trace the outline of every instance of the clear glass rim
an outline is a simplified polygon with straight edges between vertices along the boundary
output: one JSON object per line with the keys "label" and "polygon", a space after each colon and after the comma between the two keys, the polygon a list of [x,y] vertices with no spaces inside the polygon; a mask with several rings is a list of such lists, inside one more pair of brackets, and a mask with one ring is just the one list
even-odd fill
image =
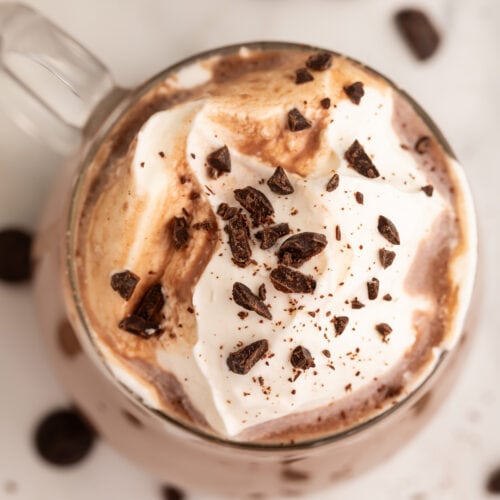
{"label": "clear glass rim", "polygon": [[282,443],[247,442],[228,440],[181,421],[159,410],[147,406],[141,398],[116,378],[106,361],[94,339],[80,298],[74,255],[74,236],[79,197],[86,178],[86,173],[105,136],[118,122],[135,102],[154,86],[169,75],[177,72],[185,66],[210,57],[235,53],[244,47],[256,50],[273,50],[288,49],[308,51],[325,51],[348,60],[362,67],[385,81],[408,101],[432,132],[448,155],[455,159],[454,153],[440,130],[429,116],[415,100],[386,76],[366,65],[352,58],[331,50],[305,44],[280,41],[258,41],[256,42],[244,42],[210,49],[181,60],[156,74],[128,94],[124,93],[124,106],[118,105],[117,113],[113,113],[112,117],[104,122],[94,137],[90,138],[90,146],[86,151],[78,166],[76,180],[72,187],[68,215],[65,228],[64,260],[74,306],[87,338],[101,362],[111,380],[117,388],[142,409],[179,429],[206,441],[227,447],[248,451],[297,451],[310,449],[338,442],[367,430],[407,406],[417,398],[443,365],[449,351],[443,351],[426,377],[406,396],[381,412],[347,429],[340,430],[323,436],[293,443]]}

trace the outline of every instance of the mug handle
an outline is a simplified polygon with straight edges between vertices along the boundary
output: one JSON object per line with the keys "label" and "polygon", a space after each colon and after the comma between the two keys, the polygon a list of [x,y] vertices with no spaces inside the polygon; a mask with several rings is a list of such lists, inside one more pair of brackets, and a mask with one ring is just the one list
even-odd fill
{"label": "mug handle", "polygon": [[91,53],[62,30],[31,8],[19,3],[1,3],[0,9],[0,104],[17,124],[27,132],[37,137],[59,152],[65,154],[75,149],[81,139],[81,132],[88,122],[93,112],[101,102],[117,102],[113,96],[125,92],[116,86],[107,68]]}

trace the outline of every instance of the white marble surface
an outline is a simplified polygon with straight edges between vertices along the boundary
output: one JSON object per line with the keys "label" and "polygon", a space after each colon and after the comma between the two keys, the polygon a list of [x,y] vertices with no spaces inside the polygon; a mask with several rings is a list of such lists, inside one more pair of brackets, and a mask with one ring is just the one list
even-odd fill
{"label": "white marble surface", "polygon": [[[397,6],[407,3],[399,0],[181,0],[90,0],[75,2],[60,0],[31,0],[26,2],[36,7],[92,50],[111,70],[120,84],[132,86],[178,59],[203,49],[238,41],[264,39],[300,41],[332,48],[364,61],[396,80],[427,108],[448,137],[467,170],[475,196],[480,222],[482,279],[480,285],[482,299],[475,343],[456,387],[432,423],[396,456],[367,473],[310,499],[476,500],[489,498],[484,489],[485,478],[491,467],[500,466],[500,310],[498,306],[500,238],[499,205],[500,161],[498,140],[500,108],[500,63],[497,56],[500,45],[500,0],[415,0],[411,3],[426,6],[444,31],[444,42],[436,58],[424,64],[417,64],[400,41],[391,23],[391,15]],[[93,500],[159,500],[158,483],[100,441],[87,461],[67,470],[53,468],[40,461],[33,452],[30,439],[33,426],[42,413],[68,401],[47,363],[37,329],[30,286],[0,286],[0,499],[39,500]],[[60,167],[61,157],[19,132],[0,110],[0,227],[8,223],[34,227],[48,186]]]}

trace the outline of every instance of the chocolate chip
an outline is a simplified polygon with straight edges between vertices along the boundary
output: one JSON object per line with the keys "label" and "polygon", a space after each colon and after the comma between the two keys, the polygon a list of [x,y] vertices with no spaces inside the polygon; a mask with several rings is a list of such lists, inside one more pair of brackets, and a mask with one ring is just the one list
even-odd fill
{"label": "chocolate chip", "polygon": [[233,257],[233,262],[240,267],[245,267],[250,263],[252,252],[250,245],[250,231],[248,219],[243,213],[238,213],[230,219],[224,229],[228,235],[229,244]]}
{"label": "chocolate chip", "polygon": [[316,282],[312,276],[305,275],[293,269],[281,265],[271,271],[270,276],[271,281],[277,290],[287,293],[313,293],[316,287]]}
{"label": "chocolate chip", "polygon": [[304,347],[299,345],[292,352],[290,360],[293,367],[296,368],[305,370],[312,367],[315,367],[314,359],[311,354],[309,350]]}
{"label": "chocolate chip", "polygon": [[281,195],[285,195],[293,193],[294,189],[284,170],[281,166],[278,166],[272,176],[268,179],[267,183],[272,192]]}
{"label": "chocolate chip", "polygon": [[258,293],[259,298],[263,301],[266,299],[267,292],[265,284],[264,283],[259,286]]}
{"label": "chocolate chip", "polygon": [[392,328],[386,323],[380,323],[375,326],[375,328],[380,335],[385,339],[392,331]]}
{"label": "chocolate chip", "polygon": [[180,249],[187,246],[189,238],[189,234],[188,223],[185,217],[173,217],[170,226],[173,244],[175,249]]}
{"label": "chocolate chip", "polygon": [[207,160],[209,167],[208,173],[210,177],[216,179],[222,175],[223,173],[227,173],[231,171],[231,160],[230,153],[228,148],[225,144],[224,146],[214,151],[207,156]]}
{"label": "chocolate chip", "polygon": [[386,217],[381,215],[378,219],[378,230],[381,235],[391,243],[395,245],[399,245],[400,241],[399,234],[394,224]]}
{"label": "chocolate chip", "polygon": [[361,99],[364,95],[364,91],[363,82],[357,81],[348,86],[344,86],[343,89],[346,94],[353,104],[359,105]]}
{"label": "chocolate chip", "polygon": [[149,321],[154,319],[164,306],[165,302],[161,283],[155,283],[147,289],[134,313],[134,315]]}
{"label": "chocolate chip", "polygon": [[297,108],[294,108],[288,112],[288,127],[290,131],[295,132],[310,128],[312,125],[311,121],[307,120],[300,112]]}
{"label": "chocolate chip", "polygon": [[260,248],[263,249],[269,249],[276,243],[278,239],[289,234],[290,230],[288,223],[281,223],[269,226],[266,226],[261,230],[255,233],[256,238],[261,241]]}
{"label": "chocolate chip", "polygon": [[230,206],[226,203],[221,203],[217,209],[217,213],[222,219],[226,221],[230,219],[235,216],[238,212],[239,209],[236,207],[232,207]]}
{"label": "chocolate chip", "polygon": [[384,269],[390,266],[393,262],[395,258],[396,254],[394,251],[387,250],[383,248],[379,249],[379,259],[381,264]]}
{"label": "chocolate chip", "polygon": [[425,60],[431,57],[436,51],[440,43],[440,35],[428,16],[423,11],[416,9],[403,9],[395,14],[395,22],[401,34],[417,59],[421,60]]}
{"label": "chocolate chip", "polygon": [[158,324],[152,321],[148,320],[136,315],[131,315],[119,321],[119,328],[123,330],[138,336],[144,339],[149,339],[163,332]]}
{"label": "chocolate chip", "polygon": [[364,204],[364,195],[360,192],[355,192],[355,199],[358,204]]}
{"label": "chocolate chip", "polygon": [[350,319],[346,316],[335,316],[332,321],[333,324],[336,332],[336,336],[341,335],[344,331]]}
{"label": "chocolate chip", "polygon": [[369,300],[374,300],[377,298],[379,291],[379,280],[376,278],[372,278],[371,281],[367,282],[367,286],[368,296]]}
{"label": "chocolate chip", "polygon": [[330,68],[332,64],[332,54],[325,52],[319,52],[308,57],[306,62],[306,66],[310,69],[316,71],[322,71],[326,70]]}
{"label": "chocolate chip", "polygon": [[36,428],[34,438],[35,447],[42,458],[52,464],[60,466],[67,466],[75,464],[87,456],[91,450],[95,440],[95,434],[92,428],[76,410],[68,409],[62,409],[54,411],[43,418]]}
{"label": "chocolate chip", "polygon": [[272,315],[268,308],[261,299],[257,295],[253,294],[251,290],[245,285],[239,282],[233,284],[232,292],[232,296],[235,303],[248,310],[253,311],[262,316],[268,319],[272,319]]}
{"label": "chocolate chip", "polygon": [[381,298],[384,298],[382,299],[386,301],[390,301],[392,300],[392,296],[388,293],[386,294]]}
{"label": "chocolate chip", "polygon": [[24,231],[18,229],[11,228],[0,231],[0,280],[13,283],[26,281],[30,279],[32,270],[30,255],[31,249],[32,239],[31,235]]}
{"label": "chocolate chip", "polygon": [[492,494],[500,494],[500,467],[491,472],[488,478],[486,486],[487,491]]}
{"label": "chocolate chip", "polygon": [[352,300],[351,301],[351,305],[352,309],[360,309],[364,307],[365,307],[365,305],[359,301],[357,297],[356,297]]}
{"label": "chocolate chip", "polygon": [[327,192],[331,192],[338,188],[339,184],[339,175],[336,173],[335,173],[328,182],[326,186],[326,190]]}
{"label": "chocolate chip", "polygon": [[235,199],[249,212],[254,227],[273,222],[272,218],[274,211],[272,205],[266,196],[260,191],[252,187],[248,186],[242,189],[238,189],[234,190]]}
{"label": "chocolate chip", "polygon": [[124,300],[129,300],[132,295],[134,291],[136,286],[140,279],[137,275],[132,272],[128,270],[123,270],[125,271],[114,273],[111,277],[110,282],[112,289],[116,291]]}
{"label": "chocolate chip", "polygon": [[365,151],[362,145],[356,140],[355,140],[345,153],[344,157],[348,161],[349,167],[353,168],[357,172],[362,175],[369,178],[376,178],[380,175],[377,169]]}
{"label": "chocolate chip", "polygon": [[427,186],[423,186],[421,189],[428,197],[432,197],[434,188],[433,187],[432,185],[425,185]]}
{"label": "chocolate chip", "polygon": [[341,241],[341,230],[339,225],[336,225],[335,230],[335,236],[337,241]]}
{"label": "chocolate chip", "polygon": [[312,74],[305,68],[300,68],[296,70],[295,84],[301,84],[309,82],[313,80],[314,80],[314,78]]}
{"label": "chocolate chip", "polygon": [[250,370],[265,354],[268,350],[268,344],[267,340],[263,339],[254,342],[234,352],[230,353],[227,359],[227,367],[233,372],[237,374],[247,374]]}
{"label": "chocolate chip", "polygon": [[423,154],[427,153],[430,149],[431,145],[431,138],[428,136],[423,136],[419,138],[415,144],[414,148],[417,153],[422,155]]}
{"label": "chocolate chip", "polygon": [[321,107],[324,109],[329,109],[331,105],[331,99],[329,98],[323,98],[320,102]]}
{"label": "chocolate chip", "polygon": [[278,252],[279,263],[297,268],[301,266],[307,261],[324,250],[327,244],[327,240],[325,235],[319,233],[309,232],[303,232],[292,235],[282,243]]}
{"label": "chocolate chip", "polygon": [[184,500],[186,497],[185,493],[181,490],[173,486],[169,485],[170,486],[163,486],[162,488],[162,492],[163,500]]}

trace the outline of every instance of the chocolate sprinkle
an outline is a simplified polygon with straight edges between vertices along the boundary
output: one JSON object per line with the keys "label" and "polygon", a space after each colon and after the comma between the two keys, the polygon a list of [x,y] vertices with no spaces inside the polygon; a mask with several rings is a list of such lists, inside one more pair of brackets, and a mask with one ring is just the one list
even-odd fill
{"label": "chocolate sprinkle", "polygon": [[339,225],[336,225],[335,230],[335,236],[337,241],[340,241],[341,239],[341,230]]}
{"label": "chocolate sprinkle", "polygon": [[339,184],[339,175],[336,173],[335,173],[328,182],[326,186],[326,190],[327,192],[331,192],[338,188]]}
{"label": "chocolate sprinkle", "polygon": [[320,104],[323,109],[329,109],[331,105],[331,99],[329,98],[323,98],[322,100],[321,98]]}
{"label": "chocolate sprinkle", "polygon": [[278,166],[272,176],[268,179],[267,183],[272,192],[281,195],[285,195],[293,193],[294,189],[284,170],[281,166]]}
{"label": "chocolate sprinkle", "polygon": [[267,292],[265,284],[264,283],[260,285],[258,291],[258,296],[263,302],[266,298]]}
{"label": "chocolate sprinkle", "polygon": [[409,9],[403,9],[396,13],[395,18],[395,22],[401,34],[417,59],[421,60],[425,60],[431,57],[436,51],[440,43],[440,35],[428,16],[422,10],[407,8]]}
{"label": "chocolate sprinkle", "polygon": [[362,145],[356,140],[355,140],[345,153],[344,157],[348,162],[350,167],[363,176],[370,178],[376,178],[380,176],[379,172],[365,151]]}
{"label": "chocolate sprinkle", "polygon": [[379,291],[379,280],[376,278],[372,278],[372,280],[368,282],[367,281],[367,286],[368,296],[369,300],[374,300],[377,298]]}
{"label": "chocolate sprinkle", "polygon": [[188,223],[185,217],[173,217],[171,224],[171,231],[174,248],[178,250],[182,248],[187,246],[189,238],[189,234]]}
{"label": "chocolate sprinkle", "polygon": [[356,297],[352,300],[351,301],[351,305],[352,309],[360,309],[364,307],[365,307],[365,305],[359,301],[357,297]]}
{"label": "chocolate sprinkle", "polygon": [[207,157],[207,162],[209,166],[208,174],[211,178],[216,179],[222,175],[223,173],[227,173],[231,171],[231,160],[230,153],[228,148],[225,144],[224,146],[218,149],[211,153]]}
{"label": "chocolate sprinkle", "polygon": [[269,226],[266,226],[261,230],[255,233],[256,238],[261,241],[260,248],[263,249],[269,249],[276,243],[278,239],[289,234],[290,230],[288,223],[281,223]]}
{"label": "chocolate sprinkle", "polygon": [[390,266],[393,262],[395,258],[396,254],[394,251],[387,250],[383,248],[379,249],[379,259],[381,264],[384,269]]}
{"label": "chocolate sprinkle", "polygon": [[238,189],[234,190],[235,199],[248,211],[251,217],[254,227],[273,222],[272,217],[274,214],[274,210],[268,198],[260,191],[252,187],[248,186],[242,189]]}
{"label": "chocolate sprinkle", "polygon": [[27,281],[31,276],[32,270],[30,254],[31,252],[32,236],[28,233],[22,230],[10,228],[0,231],[0,280],[11,283]]}
{"label": "chocolate sprinkle", "polygon": [[293,367],[299,369],[305,370],[315,366],[314,359],[311,354],[309,350],[304,347],[299,345],[292,352],[290,360]]}
{"label": "chocolate sprinkle", "polygon": [[400,241],[399,234],[394,224],[389,219],[384,216],[380,215],[378,219],[378,230],[381,235],[391,243],[395,245],[399,245]]}
{"label": "chocolate sprinkle", "polygon": [[325,235],[319,233],[309,232],[302,232],[293,235],[286,239],[282,244],[278,252],[279,263],[297,268],[303,265],[303,264],[314,256],[322,252],[328,243]]}
{"label": "chocolate sprinkle", "polygon": [[355,198],[357,203],[362,205],[363,203],[364,205],[364,195],[360,192],[355,192]]}
{"label": "chocolate sprinkle", "polygon": [[138,336],[144,339],[149,339],[159,334],[163,331],[158,324],[152,321],[148,320],[136,315],[131,315],[121,320],[118,326],[121,329]]}
{"label": "chocolate sprinkle", "polygon": [[344,91],[353,104],[359,105],[361,99],[364,95],[364,90],[362,82],[358,81],[350,85],[342,87]]}
{"label": "chocolate sprinkle", "polygon": [[427,153],[429,150],[431,146],[431,138],[428,136],[421,136],[417,141],[415,144],[414,148],[417,153],[421,155]]}
{"label": "chocolate sprinkle", "polygon": [[301,84],[309,82],[314,80],[314,78],[312,74],[305,68],[300,68],[296,70],[295,84]]}
{"label": "chocolate sprinkle", "polygon": [[432,197],[434,188],[433,187],[432,185],[425,185],[427,186],[423,186],[421,189],[428,197]]}
{"label": "chocolate sprinkle", "polygon": [[163,307],[165,302],[161,283],[155,283],[148,288],[134,313],[134,315],[149,321],[154,320]]}
{"label": "chocolate sprinkle", "polygon": [[306,66],[310,69],[316,71],[322,71],[326,70],[330,68],[332,64],[332,54],[325,52],[319,52],[308,57],[306,62]]}
{"label": "chocolate sprinkle", "polygon": [[380,323],[375,326],[375,328],[380,335],[385,339],[392,331],[392,328],[386,323]]}
{"label": "chocolate sprinkle", "polygon": [[222,219],[226,221],[229,220],[237,214],[239,209],[236,207],[232,207],[230,206],[226,203],[221,203],[217,209],[217,213]]}
{"label": "chocolate sprinkle", "polygon": [[237,374],[247,374],[250,370],[265,354],[268,350],[268,344],[267,340],[263,339],[254,342],[234,352],[230,353],[227,359],[227,365],[230,371]]}
{"label": "chocolate sprinkle", "polygon": [[350,319],[346,316],[335,316],[332,321],[336,332],[336,336],[337,336],[341,335],[344,331]]}
{"label": "chocolate sprinkle", "polygon": [[316,280],[311,276],[305,275],[293,269],[281,265],[271,271],[270,276],[271,281],[277,290],[287,293],[313,293],[316,287]]}
{"label": "chocolate sprinkle", "polygon": [[307,120],[300,112],[297,108],[294,108],[288,112],[288,127],[290,131],[295,132],[304,130],[310,128],[312,125],[311,121]]}
{"label": "chocolate sprinkle", "polygon": [[132,272],[128,270],[123,271],[115,273],[111,276],[110,282],[111,288],[119,294],[124,300],[129,300],[132,295],[134,291],[136,286],[140,279],[137,275]]}
{"label": "chocolate sprinkle", "polygon": [[250,289],[245,285],[239,282],[234,282],[232,290],[232,297],[236,304],[248,310],[253,311],[262,316],[268,319],[272,319],[272,315],[268,308],[260,297],[252,293]]}

